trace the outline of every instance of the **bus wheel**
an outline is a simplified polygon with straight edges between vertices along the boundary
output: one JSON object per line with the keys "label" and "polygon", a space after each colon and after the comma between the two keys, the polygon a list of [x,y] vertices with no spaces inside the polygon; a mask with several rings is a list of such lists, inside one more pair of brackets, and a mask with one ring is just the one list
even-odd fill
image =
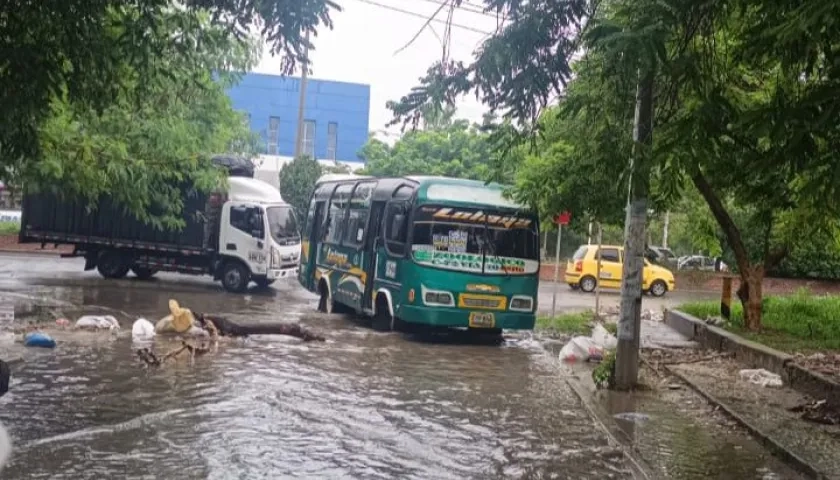
{"label": "bus wheel", "polygon": [[330,314],[333,312],[333,301],[331,296],[330,291],[326,284],[322,282],[319,287],[320,293],[320,297],[318,305],[318,311],[323,313]]}
{"label": "bus wheel", "polygon": [[376,311],[371,324],[372,328],[377,331],[385,332],[398,330],[398,320],[390,313],[387,301],[384,296],[380,295],[377,299],[376,306]]}
{"label": "bus wheel", "polygon": [[222,282],[223,286],[227,291],[235,293],[241,293],[246,290],[250,279],[250,273],[244,265],[236,261],[232,261],[225,264],[222,274]]}
{"label": "bus wheel", "polygon": [[97,265],[97,270],[104,278],[113,279],[118,279],[126,276],[130,268],[120,252],[113,250],[105,250],[98,256]]}

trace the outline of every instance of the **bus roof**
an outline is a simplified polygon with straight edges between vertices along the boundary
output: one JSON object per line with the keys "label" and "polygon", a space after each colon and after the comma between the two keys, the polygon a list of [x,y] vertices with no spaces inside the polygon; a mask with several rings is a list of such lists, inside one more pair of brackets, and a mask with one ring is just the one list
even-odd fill
{"label": "bus roof", "polygon": [[347,181],[370,180],[380,181],[377,189],[384,188],[391,191],[401,184],[414,184],[417,191],[418,201],[431,203],[440,202],[456,204],[467,206],[490,206],[520,210],[528,208],[503,196],[505,186],[497,183],[486,183],[481,181],[438,176],[414,176],[378,178],[366,176],[346,175],[335,176],[325,175],[319,179],[318,184],[331,182],[342,183]]}

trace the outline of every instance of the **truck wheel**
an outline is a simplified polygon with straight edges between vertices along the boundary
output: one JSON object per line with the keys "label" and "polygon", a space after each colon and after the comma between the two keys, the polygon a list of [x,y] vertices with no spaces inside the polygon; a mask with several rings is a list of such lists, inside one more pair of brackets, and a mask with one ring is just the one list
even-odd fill
{"label": "truck wheel", "polygon": [[140,267],[136,266],[131,268],[131,270],[139,280],[147,280],[152,278],[157,272],[157,270],[152,269],[145,267]]}
{"label": "truck wheel", "polygon": [[250,281],[250,272],[245,266],[238,262],[227,262],[223,268],[222,277],[222,283],[224,288],[228,291],[236,293],[241,293],[245,291]]}
{"label": "truck wheel", "polygon": [[104,278],[113,279],[117,279],[125,277],[129,270],[129,266],[123,257],[118,251],[109,250],[101,253],[98,258],[97,263],[97,270]]}

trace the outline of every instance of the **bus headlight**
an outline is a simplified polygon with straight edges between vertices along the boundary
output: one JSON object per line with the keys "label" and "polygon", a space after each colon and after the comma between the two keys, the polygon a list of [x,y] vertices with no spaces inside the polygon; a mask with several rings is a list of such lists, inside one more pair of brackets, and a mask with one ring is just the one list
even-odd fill
{"label": "bus headlight", "polygon": [[533,309],[533,298],[526,296],[514,296],[511,300],[509,309],[514,311],[531,312]]}
{"label": "bus headlight", "polygon": [[426,306],[445,306],[454,307],[454,297],[450,292],[427,289],[425,286],[421,285],[421,291],[423,302]]}

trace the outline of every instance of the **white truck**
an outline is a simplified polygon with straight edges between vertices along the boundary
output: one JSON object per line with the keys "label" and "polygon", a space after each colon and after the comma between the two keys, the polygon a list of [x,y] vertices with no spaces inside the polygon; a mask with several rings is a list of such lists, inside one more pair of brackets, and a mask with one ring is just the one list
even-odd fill
{"label": "white truck", "polygon": [[97,269],[104,278],[123,278],[130,271],[141,280],[151,278],[158,270],[212,276],[230,292],[245,292],[252,281],[263,288],[280,279],[296,279],[299,266],[301,241],[297,220],[291,206],[284,202],[279,191],[265,182],[245,176],[228,176],[228,191],[203,194],[188,186],[182,187],[184,203],[182,217],[186,225],[181,230],[158,230],[144,223],[103,197],[91,211],[83,200],[67,200],[50,191],[27,193],[23,197],[20,243],[69,244],[74,246],[73,252],[62,256],[80,256],[86,259],[85,270]]}

